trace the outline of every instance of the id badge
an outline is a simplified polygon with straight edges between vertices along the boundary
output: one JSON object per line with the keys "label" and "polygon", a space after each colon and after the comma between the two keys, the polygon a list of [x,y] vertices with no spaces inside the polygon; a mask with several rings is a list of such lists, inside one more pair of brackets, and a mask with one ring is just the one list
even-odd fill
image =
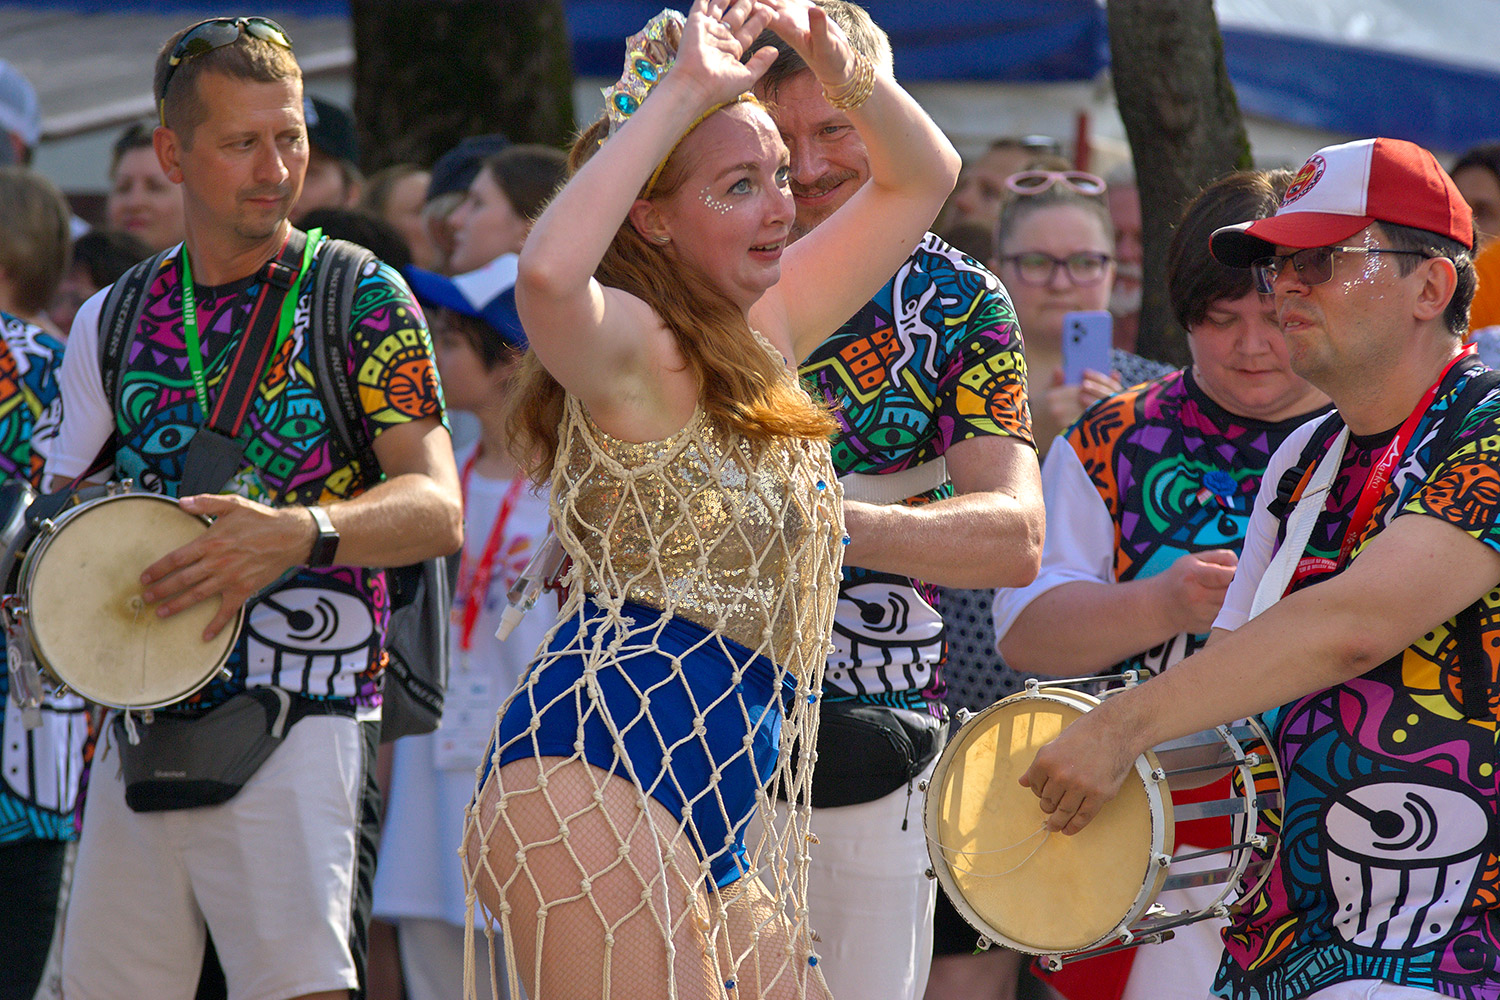
{"label": "id badge", "polygon": [[246,444],[226,436],[208,427],[200,427],[190,441],[184,461],[184,470],[178,496],[185,497],[201,494],[218,494],[238,471],[243,463]]}
{"label": "id badge", "polygon": [[450,673],[448,690],[445,695],[442,724],[436,732],[435,763],[440,770],[473,771],[483,756],[492,734],[499,705],[498,686],[488,669],[465,669],[461,668]]}

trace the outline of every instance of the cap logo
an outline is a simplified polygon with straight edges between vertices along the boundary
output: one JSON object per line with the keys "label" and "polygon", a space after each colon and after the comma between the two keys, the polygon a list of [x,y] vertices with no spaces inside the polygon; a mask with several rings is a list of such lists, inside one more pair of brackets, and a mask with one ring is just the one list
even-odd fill
{"label": "cap logo", "polygon": [[1322,156],[1314,154],[1297,172],[1287,190],[1281,203],[1283,208],[1298,200],[1310,191],[1323,176],[1327,164]]}

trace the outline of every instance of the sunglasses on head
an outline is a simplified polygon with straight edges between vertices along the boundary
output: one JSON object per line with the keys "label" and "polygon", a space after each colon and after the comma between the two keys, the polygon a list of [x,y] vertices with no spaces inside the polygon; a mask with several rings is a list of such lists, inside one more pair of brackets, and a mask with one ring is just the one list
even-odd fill
{"label": "sunglasses on head", "polygon": [[1428,258],[1429,254],[1420,251],[1381,247],[1323,246],[1299,250],[1289,254],[1268,256],[1252,262],[1250,266],[1256,289],[1261,294],[1268,295],[1273,293],[1275,283],[1285,266],[1290,263],[1298,281],[1308,286],[1329,282],[1332,276],[1334,252],[1377,254],[1407,254]]}
{"label": "sunglasses on head", "polygon": [[1082,171],[1064,171],[1029,170],[1012,174],[1005,179],[1005,186],[1011,191],[1020,195],[1034,195],[1047,191],[1055,184],[1060,184],[1078,193],[1091,196],[1102,195],[1106,190],[1106,182],[1096,175]]}
{"label": "sunglasses on head", "polygon": [[188,29],[171,50],[158,101],[161,120],[164,126],[164,101],[171,81],[178,67],[187,60],[236,42],[242,34],[280,46],[290,51],[292,44],[284,29],[276,21],[263,17],[221,17],[203,21]]}

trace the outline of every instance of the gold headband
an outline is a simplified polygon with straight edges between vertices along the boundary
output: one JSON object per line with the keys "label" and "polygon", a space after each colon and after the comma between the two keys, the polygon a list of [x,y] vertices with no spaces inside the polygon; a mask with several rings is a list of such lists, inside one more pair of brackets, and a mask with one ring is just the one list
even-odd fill
{"label": "gold headband", "polygon": [[757,104],[761,103],[751,93],[746,92],[731,100],[714,105],[699,115],[679,137],[655,168],[643,190],[643,196],[649,198],[659,178],[671,156],[686,138],[690,134],[709,117],[718,111],[737,103],[748,101]]}

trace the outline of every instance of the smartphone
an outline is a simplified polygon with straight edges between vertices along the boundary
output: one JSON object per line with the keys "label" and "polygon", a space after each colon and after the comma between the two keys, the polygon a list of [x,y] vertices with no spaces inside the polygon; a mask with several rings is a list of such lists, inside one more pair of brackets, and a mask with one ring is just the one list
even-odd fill
{"label": "smartphone", "polygon": [[1108,375],[1112,371],[1112,315],[1106,311],[1077,311],[1066,313],[1063,318],[1062,331],[1063,338],[1062,351],[1065,384],[1074,385],[1081,383],[1085,369]]}

